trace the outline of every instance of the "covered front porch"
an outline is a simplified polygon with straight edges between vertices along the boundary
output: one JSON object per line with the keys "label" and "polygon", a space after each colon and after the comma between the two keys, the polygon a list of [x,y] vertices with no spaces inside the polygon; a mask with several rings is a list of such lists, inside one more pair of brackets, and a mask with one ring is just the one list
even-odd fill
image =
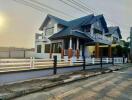
{"label": "covered front porch", "polygon": [[71,36],[69,37],[66,38],[66,37],[62,39],[61,40],[60,38],[61,42],[56,42],[52,41],[52,43],[50,45],[50,58],[53,58],[53,56],[55,53],[55,49],[58,48],[58,54],[62,55],[61,56],[61,59],[63,59],[67,57],[69,59],[73,58],[71,57],[76,57],[76,59],[80,59],[78,58],[83,56],[84,54],[85,56],[85,43],[89,41],[86,41],[86,39],[84,39],[77,37]]}
{"label": "covered front porch", "polygon": [[[52,58],[54,54],[54,50],[55,46],[53,46],[54,41],[62,40],[61,41],[60,46],[58,47],[60,52],[59,52],[61,56],[61,59],[64,59],[66,56],[68,59],[69,60],[74,57],[75,58],[78,60],[80,58],[82,58],[82,56],[88,57],[92,57],[99,58],[102,56],[103,56],[103,50],[99,48],[101,47],[99,46],[104,46],[102,45],[108,46],[107,53],[108,53],[107,57],[112,57],[112,50],[111,46],[112,42],[110,41],[104,36],[101,37],[97,35],[91,35],[91,33],[87,33],[78,31],[76,30],[72,30],[71,33],[67,33],[67,30],[65,34],[60,32],[60,33],[55,34],[48,38],[50,39],[52,44],[51,43],[50,52],[50,58]],[[89,46],[93,46],[94,48],[93,52],[90,55],[87,48]]]}

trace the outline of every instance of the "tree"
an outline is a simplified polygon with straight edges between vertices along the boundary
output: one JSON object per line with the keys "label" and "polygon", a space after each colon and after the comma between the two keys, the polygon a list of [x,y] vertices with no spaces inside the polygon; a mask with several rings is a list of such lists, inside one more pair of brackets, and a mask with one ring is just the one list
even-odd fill
{"label": "tree", "polygon": [[122,56],[128,57],[130,51],[129,44],[130,46],[129,42],[127,42],[124,40],[120,40],[119,46],[118,44],[115,49],[114,51],[113,49],[113,54],[115,52],[116,55],[120,57],[124,57]]}

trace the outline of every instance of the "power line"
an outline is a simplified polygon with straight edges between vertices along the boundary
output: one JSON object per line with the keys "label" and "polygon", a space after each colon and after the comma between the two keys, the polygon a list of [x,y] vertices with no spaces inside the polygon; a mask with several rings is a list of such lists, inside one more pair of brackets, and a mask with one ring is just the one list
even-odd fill
{"label": "power line", "polygon": [[[129,26],[120,24],[116,21],[112,19],[108,18],[105,18],[114,24],[117,24],[126,28],[130,27]],[[96,13],[100,12],[99,13],[101,12],[96,9],[90,7],[88,8],[96,12]],[[80,2],[87,6],[89,5],[87,5],[83,2],[80,0],[79,0]],[[106,14],[106,15],[110,16],[107,14]],[[88,2],[88,1],[87,0],[87,2]]]}
{"label": "power line", "polygon": [[[53,13],[55,12],[56,13],[57,12],[58,13],[58,11],[55,11],[56,10],[50,9],[50,10],[46,9],[47,7],[44,8],[35,4],[33,4],[32,2],[28,2],[26,0],[12,0],[16,2],[32,8],[36,10],[40,11],[40,12],[49,11],[49,12],[52,12],[50,10],[52,10]],[[62,12],[59,12],[61,14],[65,15],[65,17],[69,17],[70,16],[63,13]],[[54,11],[54,12],[53,12]]]}
{"label": "power line", "polygon": [[61,2],[71,7],[72,8],[73,8],[78,11],[85,13],[87,13],[87,12],[82,10],[77,7],[70,4],[62,0],[58,0]]}
{"label": "power line", "polygon": [[77,0],[85,6],[96,14],[100,14],[100,11],[97,10],[88,6],[88,5],[80,0]]}
{"label": "power line", "polygon": [[[51,11],[54,13],[54,12],[57,13],[55,12],[65,15],[67,17],[75,17],[73,16],[72,16],[59,10],[53,8],[49,6],[35,0],[29,0],[32,2],[28,2],[25,0],[12,0],[14,1],[22,4],[30,7],[39,11],[44,12],[44,10],[52,12]],[[66,2],[63,0],[58,0],[69,6],[77,10],[78,12],[78,10],[83,13],[93,12],[94,14],[96,12],[97,14],[98,11],[89,7],[87,7],[87,5],[83,2],[81,0],[77,1],[73,0],[66,0],[71,3],[70,4]],[[108,18],[106,19],[115,24],[116,23],[118,22],[112,20]],[[126,27],[128,26],[123,25]],[[75,6],[73,6],[74,3]],[[44,9],[47,8],[49,9]],[[122,26],[121,24],[120,26]],[[44,7],[46,8],[43,8]],[[119,23],[118,24],[119,26]]]}
{"label": "power line", "polygon": [[34,5],[26,1],[22,0],[12,0],[16,2],[24,5],[32,8],[39,11],[43,12],[43,8],[36,5]]}
{"label": "power line", "polygon": [[[69,6],[77,10],[79,10],[84,13],[88,13],[88,12],[85,7],[85,10],[84,7],[81,7],[83,6],[85,6],[83,4],[76,2],[78,1],[75,2],[74,0],[70,1],[72,0],[66,0],[69,2],[77,6],[76,7],[76,8],[70,4],[62,0],[58,0]],[[96,12],[92,10],[91,9],[87,7],[88,10],[89,9],[91,10],[89,11]],[[80,9],[80,8],[84,9],[83,10],[83,11]],[[113,22],[111,20],[108,21]],[[81,6],[79,6],[79,5],[83,5]]]}
{"label": "power line", "polygon": [[35,0],[30,0],[30,1],[35,3],[41,6],[45,7],[54,11],[58,12],[67,16],[73,17],[75,16],[72,16],[64,12],[53,8],[43,3],[39,2]]}
{"label": "power line", "polygon": [[[88,7],[85,3],[80,0],[79,1],[71,0],[66,0],[69,2],[77,6],[79,10],[79,8],[80,8],[84,10],[86,12],[92,12],[96,14],[97,13],[98,14],[99,13],[100,15],[100,12],[92,8]],[[127,26],[123,25],[122,25],[118,23],[114,20],[109,18],[106,18],[106,19],[114,24],[119,24],[117,25],[123,26],[129,28]],[[61,1],[63,0],[61,0],[59,0]],[[63,2],[64,2],[65,1],[63,1]],[[70,5],[70,4],[69,3],[69,5]]]}
{"label": "power line", "polygon": [[[95,13],[99,12],[96,10],[96,11],[90,8],[89,7],[85,7],[85,10],[84,7],[85,6],[87,5],[85,3],[85,5],[84,4],[81,0],[80,3],[78,1],[72,0],[66,0],[73,3],[80,8],[82,8],[83,10],[88,11]],[[113,21],[107,18],[109,21],[113,23]],[[79,6],[80,5],[82,6]],[[88,9],[89,10],[87,10],[87,9]],[[114,24],[115,24],[115,23],[114,22]]]}
{"label": "power line", "polygon": [[93,11],[84,5],[80,3],[76,2],[78,1],[72,0],[67,0],[70,2],[74,4],[84,10],[90,13],[94,13],[94,11]]}

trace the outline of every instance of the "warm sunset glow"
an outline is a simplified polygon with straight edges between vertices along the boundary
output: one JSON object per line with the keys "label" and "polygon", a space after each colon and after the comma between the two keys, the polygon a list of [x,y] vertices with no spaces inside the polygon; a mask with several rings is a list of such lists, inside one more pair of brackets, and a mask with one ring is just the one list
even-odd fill
{"label": "warm sunset glow", "polygon": [[5,20],[4,16],[0,15],[0,28],[4,26],[5,22]]}

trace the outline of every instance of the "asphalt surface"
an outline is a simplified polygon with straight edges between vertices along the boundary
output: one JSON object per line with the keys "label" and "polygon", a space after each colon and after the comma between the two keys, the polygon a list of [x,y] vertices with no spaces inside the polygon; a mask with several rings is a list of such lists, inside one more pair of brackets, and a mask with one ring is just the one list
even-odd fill
{"label": "asphalt surface", "polygon": [[111,73],[109,73],[101,75],[94,77],[89,78],[84,80],[82,80],[67,84],[59,86],[49,89],[34,93],[21,97],[14,99],[17,100],[132,100],[132,67],[129,67],[129,68],[122,70]]}
{"label": "asphalt surface", "polygon": [[[8,73],[0,74],[0,85],[1,85],[13,82],[22,81],[30,79],[43,77],[51,75],[53,75],[53,69],[41,69],[43,70],[29,71],[23,71],[21,72],[17,71],[19,72]],[[83,69],[83,66],[78,67],[74,66],[72,67],[62,68],[58,68],[57,70],[57,74],[65,73],[67,72],[78,71]],[[92,66],[86,66],[86,69],[100,68],[100,65],[94,65]],[[110,69],[111,65],[112,64],[106,64],[108,65],[103,65],[103,68],[107,68],[109,67]]]}

